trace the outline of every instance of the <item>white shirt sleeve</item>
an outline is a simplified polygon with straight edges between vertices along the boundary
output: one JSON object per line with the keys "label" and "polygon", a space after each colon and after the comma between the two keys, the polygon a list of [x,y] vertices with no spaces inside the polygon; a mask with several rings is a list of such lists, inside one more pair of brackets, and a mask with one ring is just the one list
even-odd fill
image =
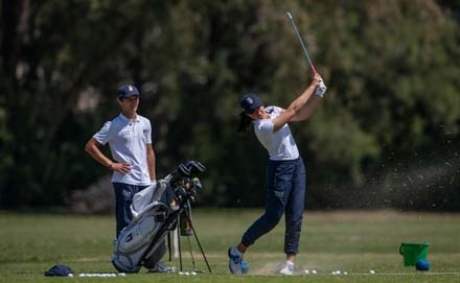
{"label": "white shirt sleeve", "polygon": [[110,139],[110,135],[111,121],[107,121],[103,126],[93,137],[97,142],[103,145],[105,145]]}
{"label": "white shirt sleeve", "polygon": [[267,119],[265,120],[261,120],[259,124],[258,122],[257,128],[257,132],[258,131],[263,134],[269,134],[273,133],[274,125],[274,124],[272,119]]}
{"label": "white shirt sleeve", "polygon": [[144,132],[146,144],[152,144],[152,129],[151,124],[149,120],[146,120],[146,124],[147,130]]}

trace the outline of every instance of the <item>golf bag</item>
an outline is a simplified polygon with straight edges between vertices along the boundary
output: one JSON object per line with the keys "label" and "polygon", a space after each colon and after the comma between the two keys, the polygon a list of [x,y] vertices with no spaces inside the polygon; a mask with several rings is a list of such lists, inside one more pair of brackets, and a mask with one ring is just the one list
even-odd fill
{"label": "golf bag", "polygon": [[181,164],[172,172],[163,179],[134,195],[131,209],[133,220],[130,224],[121,231],[119,236],[114,243],[114,251],[112,257],[112,262],[114,266],[119,272],[132,273],[137,273],[146,262],[164,243],[165,237],[170,232],[175,230],[178,225],[179,216],[186,214],[189,207],[190,200],[193,201],[196,194],[196,190],[201,188],[200,180],[196,176],[205,171],[205,166],[196,161],[188,161]]}

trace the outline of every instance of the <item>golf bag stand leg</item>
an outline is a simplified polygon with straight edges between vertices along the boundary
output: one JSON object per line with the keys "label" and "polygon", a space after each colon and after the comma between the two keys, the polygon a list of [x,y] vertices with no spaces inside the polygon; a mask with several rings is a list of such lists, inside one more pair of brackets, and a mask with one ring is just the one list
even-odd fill
{"label": "golf bag stand leg", "polygon": [[184,215],[186,216],[187,220],[190,224],[190,228],[191,228],[196,241],[202,254],[203,258],[204,259],[209,272],[212,273],[211,269],[206,256],[199,240],[193,224],[188,210],[187,209],[183,210],[185,211]]}
{"label": "golf bag stand leg", "polygon": [[[177,231],[177,238],[178,250],[179,260],[180,268],[180,272],[184,271],[183,270],[182,254],[181,245],[181,240],[180,238],[181,236],[179,231]],[[178,223],[179,221],[179,215],[178,217]],[[175,229],[179,229],[179,225],[178,227]]]}

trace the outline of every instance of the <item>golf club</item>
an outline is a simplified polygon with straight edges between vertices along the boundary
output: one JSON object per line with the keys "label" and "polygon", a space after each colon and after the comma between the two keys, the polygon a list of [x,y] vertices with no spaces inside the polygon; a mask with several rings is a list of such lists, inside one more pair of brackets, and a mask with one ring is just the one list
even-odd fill
{"label": "golf club", "polygon": [[[306,58],[311,70],[314,75],[317,73],[316,69],[311,59],[303,40],[301,36],[297,26],[291,13],[290,12],[286,12],[287,17],[288,17],[291,22],[295,32],[297,38],[301,45],[304,54]],[[317,90],[315,94],[321,97],[323,96],[326,90],[326,87],[323,81],[321,81],[317,88]]]}

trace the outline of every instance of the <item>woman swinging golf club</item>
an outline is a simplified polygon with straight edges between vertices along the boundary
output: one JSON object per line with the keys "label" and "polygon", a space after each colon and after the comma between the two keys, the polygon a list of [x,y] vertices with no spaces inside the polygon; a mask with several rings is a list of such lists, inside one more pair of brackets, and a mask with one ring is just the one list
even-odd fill
{"label": "woman swinging golf club", "polygon": [[286,263],[279,272],[285,275],[294,275],[295,267],[294,262],[297,254],[303,216],[306,185],[306,174],[305,167],[288,124],[290,122],[303,121],[309,118],[321,99],[322,93],[315,90],[322,81],[320,74],[315,74],[311,84],[285,109],[275,106],[266,107],[258,96],[252,93],[244,95],[240,102],[243,109],[238,130],[240,132],[246,131],[252,122],[257,139],[268,150],[269,158],[267,173],[267,194],[264,214],[252,224],[242,237],[241,242],[236,246],[230,247],[228,251],[229,259],[229,268],[232,273],[238,275],[245,273],[246,269],[242,267],[242,261],[247,248],[263,235],[269,232],[277,225],[283,214],[285,214],[286,227],[285,229],[284,250],[287,259]]}

